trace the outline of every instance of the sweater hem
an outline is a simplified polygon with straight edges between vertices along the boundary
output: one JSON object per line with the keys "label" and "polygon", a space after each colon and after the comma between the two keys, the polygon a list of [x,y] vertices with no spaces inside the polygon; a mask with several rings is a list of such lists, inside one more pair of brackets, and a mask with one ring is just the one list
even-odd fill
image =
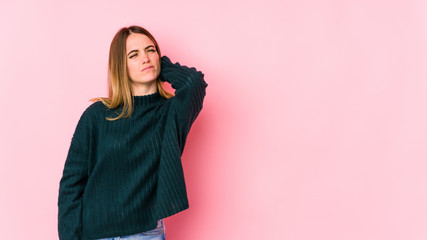
{"label": "sweater hem", "polygon": [[157,220],[148,226],[148,230],[147,227],[141,227],[130,229],[122,230],[120,231],[108,232],[109,233],[103,232],[103,234],[95,234],[87,233],[83,235],[82,239],[85,240],[94,240],[104,238],[109,238],[122,237],[136,234],[151,230],[156,228],[157,226],[157,221],[174,215],[183,211],[189,208],[189,207],[188,203],[186,205],[176,211],[163,215],[165,216],[159,215],[159,216]]}

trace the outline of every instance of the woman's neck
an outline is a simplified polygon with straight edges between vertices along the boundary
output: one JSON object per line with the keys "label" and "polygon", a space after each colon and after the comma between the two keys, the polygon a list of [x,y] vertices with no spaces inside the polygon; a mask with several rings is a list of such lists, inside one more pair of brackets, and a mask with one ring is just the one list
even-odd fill
{"label": "woman's neck", "polygon": [[157,81],[153,81],[149,83],[142,83],[132,84],[132,91],[134,96],[138,96],[149,95],[157,92]]}

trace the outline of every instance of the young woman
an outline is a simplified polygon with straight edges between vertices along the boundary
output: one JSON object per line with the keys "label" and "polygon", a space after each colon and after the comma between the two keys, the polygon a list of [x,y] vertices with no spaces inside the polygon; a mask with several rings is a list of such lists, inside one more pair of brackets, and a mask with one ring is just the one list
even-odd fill
{"label": "young woman", "polygon": [[[182,66],[178,63],[173,64],[168,57],[162,56],[156,40],[146,29],[136,26],[119,29],[111,44],[109,58],[109,98],[92,98],[94,102],[82,114],[73,135],[59,187],[58,208],[58,229],[60,239],[112,239],[116,237],[136,239],[165,239],[165,233],[162,219],[189,208],[181,161],[181,157],[189,130],[201,110],[207,85],[203,73],[193,68]],[[162,84],[166,80],[176,90],[174,95],[166,91]]]}

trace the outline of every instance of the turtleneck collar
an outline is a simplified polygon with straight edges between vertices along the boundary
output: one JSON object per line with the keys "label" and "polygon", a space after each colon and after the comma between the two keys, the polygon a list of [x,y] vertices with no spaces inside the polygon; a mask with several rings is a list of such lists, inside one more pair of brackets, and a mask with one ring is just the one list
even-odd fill
{"label": "turtleneck collar", "polygon": [[156,92],[151,94],[138,96],[133,96],[134,100],[134,104],[137,105],[146,105],[158,102],[159,100],[163,99],[159,92]]}

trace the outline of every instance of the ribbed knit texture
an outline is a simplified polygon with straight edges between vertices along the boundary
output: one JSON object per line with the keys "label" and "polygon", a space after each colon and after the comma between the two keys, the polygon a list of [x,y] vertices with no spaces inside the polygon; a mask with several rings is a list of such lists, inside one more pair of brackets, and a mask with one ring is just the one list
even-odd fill
{"label": "ribbed knit texture", "polygon": [[181,161],[181,157],[189,130],[201,110],[207,85],[202,72],[183,66],[178,63],[172,64],[168,57],[164,56],[161,59],[161,67],[160,80],[169,82],[175,90],[175,96],[168,100],[161,97],[159,93],[134,97],[134,109],[130,118],[108,121],[105,117],[115,117],[121,112],[121,108],[109,109],[100,102],[96,102],[89,106],[81,116],[72,139],[60,183],[58,202],[58,229],[60,239],[93,239],[131,235],[156,228],[157,220],[173,215],[189,207]]}

